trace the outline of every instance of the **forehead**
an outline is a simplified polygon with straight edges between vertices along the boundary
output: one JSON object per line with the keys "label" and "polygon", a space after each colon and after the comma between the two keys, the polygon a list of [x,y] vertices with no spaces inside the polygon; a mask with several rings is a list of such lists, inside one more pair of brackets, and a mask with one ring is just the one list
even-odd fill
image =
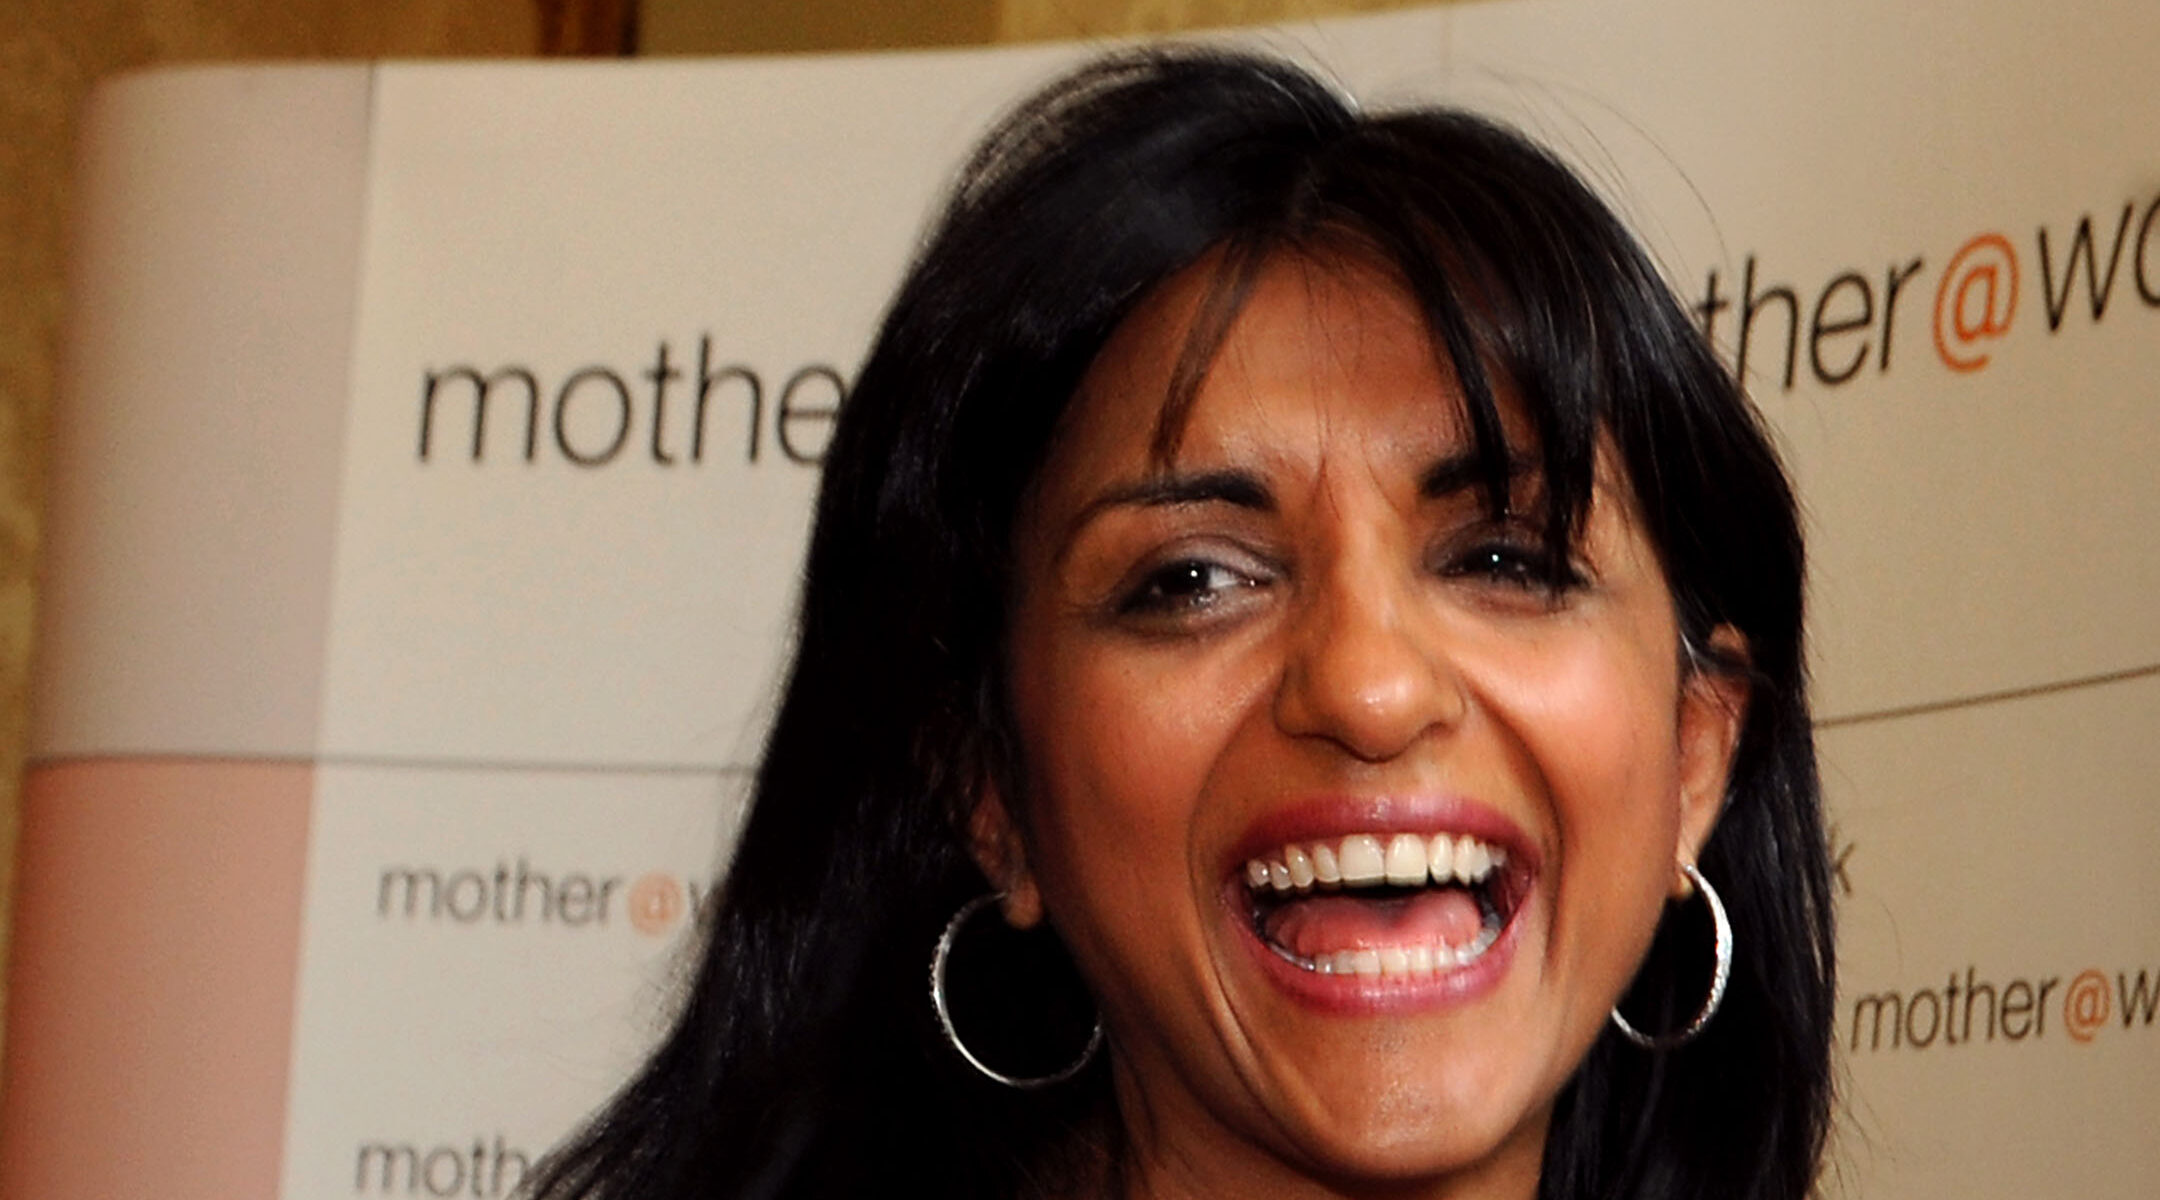
{"label": "forehead", "polygon": [[[1262,262],[1236,300],[1235,314],[1217,337],[1207,328],[1210,306],[1221,302],[1222,263],[1208,258],[1166,281],[1119,327],[1084,377],[1063,422],[1047,474],[1094,474],[1199,467],[1221,460],[1281,460],[1324,455],[1349,439],[1364,453],[1426,460],[1462,449],[1470,438],[1459,386],[1411,297],[1392,272],[1357,260],[1279,253]],[[1182,360],[1197,346],[1207,361],[1188,408],[1174,404]],[[1525,428],[1503,396],[1502,407],[1511,442],[1522,443]],[[1165,420],[1176,422],[1169,439],[1159,438]],[[1155,453],[1167,445],[1168,462]]]}

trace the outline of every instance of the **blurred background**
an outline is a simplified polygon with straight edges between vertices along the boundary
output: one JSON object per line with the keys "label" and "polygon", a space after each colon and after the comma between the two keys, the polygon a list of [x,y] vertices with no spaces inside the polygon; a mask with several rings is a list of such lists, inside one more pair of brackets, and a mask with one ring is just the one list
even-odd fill
{"label": "blurred background", "polygon": [[1108,37],[1304,19],[1407,6],[1411,0],[5,0],[0,5],[0,1007],[5,1003],[21,769],[27,728],[26,681],[31,657],[47,436],[54,397],[69,230],[72,151],[81,103],[95,82],[121,71],[161,64],[255,60],[736,54],[875,49]]}

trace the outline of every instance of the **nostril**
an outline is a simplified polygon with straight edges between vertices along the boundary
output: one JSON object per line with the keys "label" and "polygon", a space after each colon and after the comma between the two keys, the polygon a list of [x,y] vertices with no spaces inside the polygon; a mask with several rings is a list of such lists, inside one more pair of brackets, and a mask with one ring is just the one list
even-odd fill
{"label": "nostril", "polygon": [[1304,595],[1296,612],[1275,699],[1275,720],[1286,734],[1330,740],[1361,761],[1378,762],[1396,757],[1430,731],[1457,723],[1468,714],[1468,697],[1452,661],[1447,629],[1424,606],[1429,595],[1397,564],[1390,547],[1377,545],[1346,549],[1321,573],[1325,582]]}
{"label": "nostril", "polygon": [[1356,639],[1332,638],[1325,645],[1309,648],[1286,664],[1274,698],[1273,715],[1278,728],[1288,735],[1330,740],[1361,761],[1376,762],[1394,758],[1430,732],[1459,724],[1468,712],[1468,699],[1454,671],[1407,636],[1368,636]]}

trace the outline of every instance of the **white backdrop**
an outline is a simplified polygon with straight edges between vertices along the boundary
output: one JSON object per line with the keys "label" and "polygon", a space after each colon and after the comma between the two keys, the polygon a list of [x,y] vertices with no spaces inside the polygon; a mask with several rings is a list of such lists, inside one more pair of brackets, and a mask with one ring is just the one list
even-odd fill
{"label": "white backdrop", "polygon": [[[661,1021],[689,910],[718,873],[787,644],[787,611],[827,419],[950,167],[999,108],[1083,52],[1044,49],[699,63],[216,69],[162,73],[109,87],[91,119],[68,406],[61,415],[0,1153],[0,1193],[30,1196],[496,1195],[628,1069]],[[1814,539],[1816,694],[1844,896],[1840,1046],[1847,1088],[1832,1189],[1898,1197],[2144,1196],[2160,1167],[2160,906],[2148,861],[2160,848],[2160,619],[2160,403],[2160,96],[2149,83],[2160,12],[2141,0],[2075,0],[2041,11],[1843,0],[1770,8],[1677,0],[1504,0],[1257,34],[1341,77],[1369,103],[1436,97],[1504,114],[1571,156],[1627,210],[1774,422],[1800,483]],[[477,461],[473,413],[491,380]]]}

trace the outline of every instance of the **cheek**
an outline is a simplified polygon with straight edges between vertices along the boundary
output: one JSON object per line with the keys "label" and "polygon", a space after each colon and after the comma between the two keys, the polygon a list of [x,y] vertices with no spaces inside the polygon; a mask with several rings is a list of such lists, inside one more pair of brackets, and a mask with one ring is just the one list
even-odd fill
{"label": "cheek", "polygon": [[1237,722],[1239,678],[1203,664],[1170,671],[1114,651],[1081,648],[1016,659],[1014,704],[1026,761],[1029,866],[1042,892],[1046,911],[1100,1001],[1113,1028],[1143,1040],[1197,1043],[1205,1039],[1204,1014],[1212,1010],[1208,923],[1216,900],[1212,878],[1197,864],[1196,846],[1209,844],[1224,816],[1208,798],[1219,793]]}
{"label": "cheek", "polygon": [[1026,756],[1043,791],[1032,798],[1050,813],[1079,808],[1065,819],[1138,827],[1166,822],[1187,828],[1241,727],[1264,700],[1268,670],[1246,646],[1216,645],[1179,652],[1150,643],[1130,643],[1113,637],[1078,637],[1035,638],[1034,651],[1015,654],[1016,705]]}
{"label": "cheek", "polygon": [[1125,653],[1089,640],[1063,638],[1063,644],[1016,653],[1014,700],[1027,771],[1032,866],[1051,898],[1075,916],[1111,921],[1116,909],[1158,902],[1167,891],[1186,889],[1193,876],[1190,854],[1206,809],[1204,800],[1236,720],[1238,686],[1220,665],[1163,663],[1161,654]]}
{"label": "cheek", "polygon": [[1554,952],[1576,957],[1605,957],[1612,944],[1644,944],[1673,875],[1680,814],[1676,668],[1653,649],[1633,639],[1585,637],[1538,656],[1534,664],[1518,660],[1488,674],[1487,704],[1543,790],[1550,811],[1552,850],[1558,865]]}

